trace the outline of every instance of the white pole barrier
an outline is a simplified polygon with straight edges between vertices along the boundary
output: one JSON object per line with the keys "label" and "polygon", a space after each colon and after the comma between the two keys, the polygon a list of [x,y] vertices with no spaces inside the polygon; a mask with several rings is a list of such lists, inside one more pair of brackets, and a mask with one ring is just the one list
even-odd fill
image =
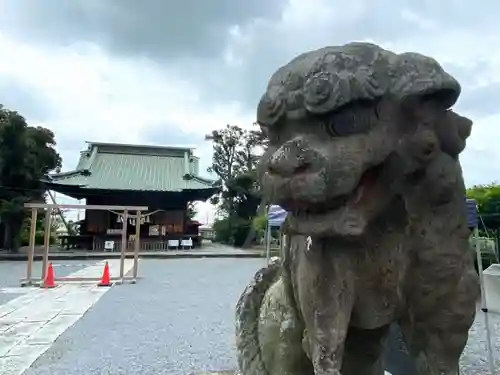
{"label": "white pole barrier", "polygon": [[269,223],[267,223],[266,228],[266,259],[267,265],[269,265],[270,259],[270,231],[271,227],[270,227]]}
{"label": "white pole barrier", "polygon": [[485,291],[481,251],[479,241],[479,234],[478,227],[476,226],[473,233],[475,245],[476,255],[478,268],[479,278],[481,290],[481,311],[483,312],[486,329],[486,339],[487,345],[488,359],[491,375],[495,375],[492,339],[490,329],[489,318],[487,304],[487,299]]}

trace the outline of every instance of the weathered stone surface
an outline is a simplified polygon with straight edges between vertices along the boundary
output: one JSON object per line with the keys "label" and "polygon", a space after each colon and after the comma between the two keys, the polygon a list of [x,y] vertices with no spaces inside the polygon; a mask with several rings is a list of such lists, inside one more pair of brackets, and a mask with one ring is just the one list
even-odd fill
{"label": "weathered stone surface", "polygon": [[270,201],[289,210],[286,228],[289,239],[281,262],[259,271],[238,302],[236,331],[239,367],[243,375],[382,375],[384,370],[382,355],[391,322],[398,322],[420,375],[456,375],[460,356],[466,343],[469,329],[474,319],[479,290],[467,239],[464,185],[458,154],[464,149],[473,122],[449,110],[460,94],[460,86],[434,59],[414,53],[395,54],[368,43],[352,43],[341,47],[328,47],[300,55],[273,75],[258,108],[258,121],[269,140],[269,146],[261,160],[259,174],[262,190]]}

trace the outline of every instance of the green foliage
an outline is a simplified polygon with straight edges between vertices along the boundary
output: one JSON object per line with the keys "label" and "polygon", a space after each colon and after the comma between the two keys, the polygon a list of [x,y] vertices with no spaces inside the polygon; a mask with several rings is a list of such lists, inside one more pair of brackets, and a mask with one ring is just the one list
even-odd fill
{"label": "green foliage", "polygon": [[265,231],[267,224],[267,219],[268,219],[266,214],[258,216],[256,216],[253,221],[254,228],[259,231]]}
{"label": "green foliage", "polygon": [[495,213],[500,212],[500,184],[495,182],[484,185],[476,185],[469,189],[467,189],[467,197],[470,198],[475,199],[478,205],[479,212],[490,213]]}
{"label": "green foliage", "polygon": [[263,137],[261,131],[245,130],[235,125],[228,125],[220,130],[215,130],[206,138],[212,141],[214,150],[212,165],[208,170],[218,175],[218,183],[223,186],[221,193],[211,199],[211,203],[217,206],[220,214],[225,219],[216,224],[220,226],[220,233],[216,237],[219,241],[232,244],[240,247],[245,241],[241,242],[241,237],[246,237],[249,230],[253,228],[252,222],[261,201],[256,175],[256,165],[259,155],[259,151],[263,143]]}
{"label": "green foliage", "polygon": [[[42,211],[40,211],[37,216],[35,234],[35,246],[41,246],[44,244],[45,226],[45,213]],[[29,241],[31,225],[31,217],[25,216],[22,224],[20,236],[20,246],[29,246]],[[50,245],[56,242],[55,233],[55,228],[51,228],[51,232]],[[54,223],[54,221],[51,222]]]}
{"label": "green foliage", "polygon": [[233,207],[232,214],[234,214],[238,217],[251,221],[255,217],[258,206],[260,202],[260,194],[257,186],[255,172],[250,172],[248,173],[242,173],[229,180],[226,185],[227,189],[222,194],[223,199],[233,202]]}
{"label": "green foliage", "polygon": [[253,220],[253,226],[255,230],[257,239],[258,238],[262,238],[265,234],[266,229],[267,225],[267,214],[263,214],[265,215],[260,215],[255,217]]}
{"label": "green foliage", "polygon": [[[496,246],[498,249],[499,241],[500,217],[500,184],[493,182],[494,183],[483,185],[477,185],[467,190],[467,197],[476,200],[479,214],[481,218],[479,225],[481,236],[494,235],[495,239],[479,238],[483,268],[486,268],[493,263],[499,262],[495,250]],[[475,250],[473,244],[473,240],[471,240],[471,249]],[[475,260],[476,268],[478,263]]]}
{"label": "green foliage", "polygon": [[3,248],[14,250],[18,248],[21,242],[21,233],[26,212],[23,207],[26,202],[35,200],[40,201],[44,200],[44,191],[41,179],[51,171],[61,167],[62,161],[55,149],[55,138],[53,132],[42,127],[32,127],[28,126],[25,119],[19,113],[6,109],[0,105],[0,217],[4,231],[3,235],[4,239]]}
{"label": "green foliage", "polygon": [[249,230],[252,225],[252,221],[247,219],[236,217],[238,216],[229,217],[217,220],[214,223],[213,228],[215,232],[215,241],[218,242],[238,247],[241,247],[245,241],[247,234]]}
{"label": "green foliage", "polygon": [[242,247],[244,243],[247,236],[247,234],[250,229],[252,225],[252,221],[248,219],[238,218],[237,219],[232,221],[233,235],[233,245],[237,247]]}
{"label": "green foliage", "polygon": [[195,204],[194,202],[188,202],[187,208],[187,212],[186,212],[188,219],[193,220],[197,213],[196,209]]}
{"label": "green foliage", "polygon": [[[41,231],[37,231],[35,235],[35,245],[38,246],[42,246],[44,243],[44,232],[43,230]],[[23,231],[21,234],[20,241],[20,245],[23,246],[28,246],[29,244],[29,231]],[[53,235],[51,235],[50,242],[50,244],[54,244],[56,241],[56,237]]]}
{"label": "green foliage", "polygon": [[213,229],[215,233],[214,242],[218,242],[227,244],[231,244],[232,240],[232,235],[230,222],[229,218],[222,218],[220,219],[216,219],[213,224]]}
{"label": "green foliage", "polygon": [[225,129],[217,130],[213,130],[210,135],[207,136],[207,139],[211,140],[213,144],[213,158],[212,164],[209,168],[208,171],[217,175],[220,184],[224,184],[235,176],[239,171],[238,154],[242,146],[244,130],[237,126],[233,125],[226,125]]}
{"label": "green foliage", "polygon": [[487,229],[496,229],[500,228],[500,184],[495,182],[485,185],[477,185],[467,190],[467,198],[475,199],[478,207],[478,211],[482,218]]}

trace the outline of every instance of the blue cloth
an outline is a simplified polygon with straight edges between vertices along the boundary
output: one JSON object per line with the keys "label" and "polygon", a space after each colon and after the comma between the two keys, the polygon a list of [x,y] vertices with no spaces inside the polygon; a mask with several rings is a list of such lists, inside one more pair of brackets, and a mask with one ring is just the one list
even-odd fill
{"label": "blue cloth", "polygon": [[477,205],[475,200],[471,199],[466,199],[467,215],[467,224],[469,228],[474,228],[479,225],[478,224],[478,218]]}
{"label": "blue cloth", "polygon": [[284,209],[277,205],[272,205],[269,207],[268,214],[268,225],[271,227],[280,227],[286,219],[287,213]]}
{"label": "blue cloth", "polygon": [[[270,205],[268,212],[268,225],[272,227],[280,227],[285,220],[287,216],[287,212],[278,205]],[[477,205],[475,200],[471,199],[466,199],[467,215],[467,224],[469,228],[475,228],[478,224],[478,218]]]}

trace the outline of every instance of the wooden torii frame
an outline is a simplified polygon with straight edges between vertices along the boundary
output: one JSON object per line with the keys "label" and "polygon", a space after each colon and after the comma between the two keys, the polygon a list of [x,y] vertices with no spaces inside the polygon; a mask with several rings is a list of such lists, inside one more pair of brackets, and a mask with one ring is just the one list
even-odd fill
{"label": "wooden torii frame", "polygon": [[[122,283],[128,280],[134,283],[136,282],[138,273],[138,261],[140,245],[140,238],[141,212],[147,211],[149,207],[141,206],[123,206],[89,205],[55,204],[39,203],[26,203],[24,207],[32,210],[28,255],[26,274],[26,278],[20,281],[22,286],[30,286],[38,283],[44,279],[46,275],[49,259],[49,251],[51,231],[51,214],[54,209],[76,209],[116,211],[123,211],[123,224],[121,240],[120,265],[120,272],[119,277],[112,277],[112,280]],[[38,210],[46,210],[44,240],[44,248],[42,262],[42,275],[41,280],[34,280],[32,274],[35,248],[36,223]],[[127,233],[128,215],[129,211],[136,211],[136,229],[134,245],[134,250],[133,277],[126,277],[124,274],[124,264],[128,242]],[[99,281],[99,278],[81,277],[56,277],[54,281]]]}

